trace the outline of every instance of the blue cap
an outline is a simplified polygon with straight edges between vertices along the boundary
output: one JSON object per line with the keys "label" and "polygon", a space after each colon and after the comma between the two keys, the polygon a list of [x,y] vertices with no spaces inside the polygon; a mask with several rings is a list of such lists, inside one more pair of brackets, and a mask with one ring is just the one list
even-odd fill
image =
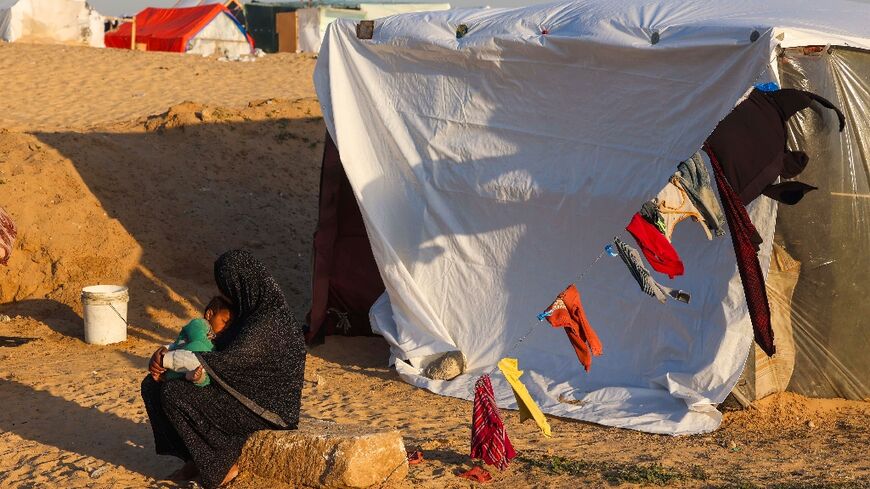
{"label": "blue cap", "polygon": [[754,86],[759,90],[765,92],[771,92],[779,90],[780,88],[776,82],[767,82],[765,83],[759,83]]}

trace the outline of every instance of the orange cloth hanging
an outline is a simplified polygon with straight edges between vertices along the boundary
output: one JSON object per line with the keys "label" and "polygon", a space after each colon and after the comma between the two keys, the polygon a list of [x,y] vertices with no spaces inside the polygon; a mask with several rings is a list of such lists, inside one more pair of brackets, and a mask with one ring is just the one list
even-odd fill
{"label": "orange cloth hanging", "polygon": [[593,355],[599,357],[602,353],[602,346],[598,337],[586,318],[585,312],[582,306],[581,297],[574,284],[571,284],[562,292],[550,306],[545,313],[548,322],[554,327],[564,328],[578,359],[588,373],[590,369]]}

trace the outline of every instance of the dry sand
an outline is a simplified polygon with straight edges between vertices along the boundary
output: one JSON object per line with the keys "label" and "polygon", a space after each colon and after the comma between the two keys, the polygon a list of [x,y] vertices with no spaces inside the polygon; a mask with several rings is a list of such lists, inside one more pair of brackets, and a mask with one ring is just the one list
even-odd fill
{"label": "dry sand", "polygon": [[[308,299],[309,268],[324,128],[310,82],[313,60],[299,56],[271,56],[246,65],[178,55],[46,46],[0,45],[0,75],[5,93],[0,120],[0,204],[15,217],[21,234],[8,268],[0,267],[0,311],[12,318],[0,324],[0,487],[176,487],[156,480],[179,465],[174,459],[156,456],[138,389],[149,354],[201,308],[212,294],[211,263],[220,251],[239,245],[254,249],[274,272],[298,315],[304,313]],[[488,487],[547,487],[667,485],[686,487],[870,487],[870,403],[835,400],[811,400],[788,394],[760,401],[752,410],[726,413],[722,428],[713,434],[678,438],[652,435],[551,418],[554,438],[545,440],[531,423],[519,424],[516,412],[502,412],[520,457]],[[333,338],[310,352],[302,416],[399,428],[409,449],[423,449],[427,461],[412,468],[404,487],[470,487],[454,474],[468,468],[470,403],[437,396],[403,383],[385,364],[388,350],[380,338]],[[82,342],[80,287],[95,283],[126,283],[131,289],[129,341],[102,348]],[[243,474],[236,487],[267,487]]]}

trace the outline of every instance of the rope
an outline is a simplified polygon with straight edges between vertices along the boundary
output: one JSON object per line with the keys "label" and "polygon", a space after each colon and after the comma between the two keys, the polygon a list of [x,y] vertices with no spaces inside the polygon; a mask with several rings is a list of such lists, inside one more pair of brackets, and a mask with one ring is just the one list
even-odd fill
{"label": "rope", "polygon": [[327,310],[327,314],[333,313],[339,318],[336,324],[336,328],[343,331],[344,335],[348,335],[351,328],[351,324],[349,320],[348,313],[340,310],[336,308],[330,308]]}
{"label": "rope", "polygon": [[[584,277],[598,262],[604,255],[608,253],[607,249],[605,247],[599,254],[574,280],[575,284],[580,282]],[[537,324],[533,324],[524,335],[517,340],[513,344],[503,356],[503,357],[507,357],[516,350],[517,347],[531,335],[538,326]],[[542,313],[537,316],[539,322],[544,320],[543,319],[550,314]],[[497,364],[485,374],[491,376],[498,367]]]}

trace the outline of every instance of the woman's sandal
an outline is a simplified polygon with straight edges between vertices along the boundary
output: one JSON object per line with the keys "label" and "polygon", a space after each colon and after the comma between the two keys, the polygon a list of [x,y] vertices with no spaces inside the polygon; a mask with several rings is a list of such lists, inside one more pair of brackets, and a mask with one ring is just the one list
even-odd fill
{"label": "woman's sandal", "polygon": [[237,464],[234,464],[229,470],[224,479],[221,483],[219,487],[223,487],[227,485],[236,478],[239,474],[239,469]]}

